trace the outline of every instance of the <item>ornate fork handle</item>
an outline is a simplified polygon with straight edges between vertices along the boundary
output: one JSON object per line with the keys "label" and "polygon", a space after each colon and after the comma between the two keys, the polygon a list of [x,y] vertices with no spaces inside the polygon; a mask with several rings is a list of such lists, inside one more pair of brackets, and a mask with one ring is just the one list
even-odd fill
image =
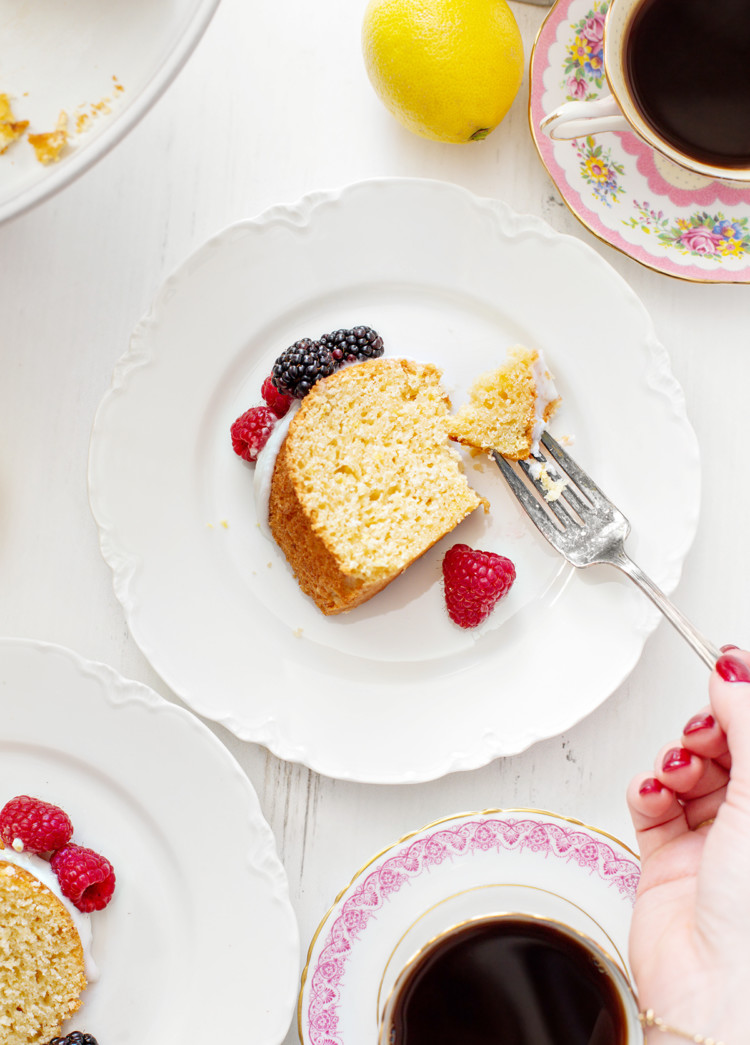
{"label": "ornate fork handle", "polygon": [[607,561],[618,568],[634,581],[651,600],[681,635],[693,648],[712,671],[721,652],[710,643],[677,608],[641,568],[621,548],[617,550],[613,549]]}

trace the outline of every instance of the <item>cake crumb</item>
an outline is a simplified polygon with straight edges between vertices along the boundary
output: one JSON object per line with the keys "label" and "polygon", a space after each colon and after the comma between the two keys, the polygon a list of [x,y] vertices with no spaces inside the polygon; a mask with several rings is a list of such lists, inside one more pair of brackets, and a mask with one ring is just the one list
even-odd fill
{"label": "cake crumb", "polygon": [[228,529],[229,527],[228,521],[225,519],[220,520],[220,524],[224,529]]}
{"label": "cake crumb", "polygon": [[568,478],[561,475],[554,467],[553,470],[560,477],[556,479],[551,476],[548,469],[552,464],[546,463],[531,458],[529,466],[529,472],[532,477],[541,484],[545,491],[544,497],[546,501],[551,502],[557,500],[569,483]]}
{"label": "cake crumb", "polygon": [[6,152],[11,144],[23,135],[29,125],[29,121],[17,121],[13,113],[9,96],[3,93],[0,97],[0,155]]}
{"label": "cake crumb", "polygon": [[[58,161],[70,139],[71,133],[81,134],[88,130],[93,120],[101,114],[110,114],[113,97],[106,96],[87,107],[82,105],[77,108],[70,121],[66,112],[61,111],[54,131],[42,133],[28,133],[29,120],[19,121],[15,119],[8,94],[0,93],[0,156],[4,153],[12,143],[25,135],[35,151],[36,158],[42,165],[50,165]],[[122,93],[125,89],[114,74],[112,78],[115,92]],[[24,91],[23,96],[28,98],[28,91]]]}
{"label": "cake crumb", "polygon": [[58,161],[68,141],[68,118],[65,111],[61,110],[55,131],[37,134],[28,134],[28,140],[35,151],[37,160],[45,166]]}
{"label": "cake crumb", "polygon": [[[111,105],[113,98],[106,95],[96,102],[79,106],[75,114],[75,125],[76,133],[81,134],[88,130],[95,119],[102,114],[110,114],[112,110]],[[124,92],[125,88],[119,81],[116,76],[113,75],[114,90],[119,93]]]}
{"label": "cake crumb", "polygon": [[301,638],[303,635],[303,629],[302,627],[298,627],[293,631],[293,635],[298,638]]}

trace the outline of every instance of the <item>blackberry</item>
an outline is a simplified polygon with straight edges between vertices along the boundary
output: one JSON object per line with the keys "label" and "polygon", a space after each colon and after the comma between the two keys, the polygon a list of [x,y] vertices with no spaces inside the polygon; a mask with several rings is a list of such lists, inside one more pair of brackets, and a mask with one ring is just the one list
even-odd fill
{"label": "blackberry", "polygon": [[361,362],[367,359],[382,356],[384,350],[383,339],[372,328],[365,326],[359,326],[349,329],[340,329],[320,337],[320,342],[329,348],[334,359],[339,366],[346,362]]}
{"label": "blackberry", "polygon": [[98,1045],[96,1038],[92,1035],[87,1033],[83,1033],[79,1031],[74,1031],[63,1037],[56,1037],[49,1042],[49,1045]]}
{"label": "blackberry", "polygon": [[301,399],[308,393],[316,381],[333,373],[339,364],[336,363],[327,344],[307,338],[303,338],[292,345],[275,361],[272,372],[273,383],[279,392]]}

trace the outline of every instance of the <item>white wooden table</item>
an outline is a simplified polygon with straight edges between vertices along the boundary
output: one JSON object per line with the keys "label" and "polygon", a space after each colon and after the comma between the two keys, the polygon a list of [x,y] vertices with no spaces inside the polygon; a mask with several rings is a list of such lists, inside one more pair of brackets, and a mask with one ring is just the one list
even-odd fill
{"label": "white wooden table", "polygon": [[[64,192],[0,230],[0,634],[59,642],[175,699],[132,642],[102,557],[87,499],[86,468],[91,420],[129,336],[163,279],[211,234],[274,203],[372,176],[399,175],[445,179],[505,202],[589,243],[629,282],[646,306],[671,357],[702,450],[703,482],[701,523],[674,600],[714,641],[750,645],[747,438],[750,428],[750,286],[689,284],[650,271],[594,239],[570,214],[538,159],[527,126],[528,78],[504,124],[483,144],[442,147],[404,132],[382,108],[365,77],[358,38],[364,0],[288,0],[283,4],[224,0],[187,67],[141,125],[95,168]],[[623,795],[631,774],[648,767],[659,745],[676,736],[691,713],[705,702],[706,671],[688,647],[662,622],[630,678],[594,714],[562,736],[476,771],[420,785],[397,787],[366,786],[326,779],[215,729],[250,776],[277,839],[299,921],[303,950],[339,889],[374,853],[414,828],[450,813],[499,806],[535,806],[571,815],[633,842]],[[546,9],[515,2],[528,54]],[[285,1043],[298,1041],[293,1021]]]}

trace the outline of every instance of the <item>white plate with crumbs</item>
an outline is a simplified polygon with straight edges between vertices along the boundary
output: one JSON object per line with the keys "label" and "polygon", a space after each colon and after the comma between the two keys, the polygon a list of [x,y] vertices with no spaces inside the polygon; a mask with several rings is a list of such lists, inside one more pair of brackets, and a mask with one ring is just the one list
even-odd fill
{"label": "white plate with crumbs", "polygon": [[19,0],[2,0],[0,7],[0,222],[18,215],[62,189],[90,167],[132,129],[176,76],[200,39],[220,0],[182,0],[178,3],[135,0],[125,3],[98,3],[93,0],[68,0],[64,3],[37,4]]}
{"label": "white plate with crumbs", "polygon": [[195,716],[101,664],[88,662],[60,646],[18,639],[0,639],[0,807],[17,794],[30,794],[64,808],[74,824],[73,840],[108,857],[117,875],[114,895],[105,910],[91,914],[93,958],[100,977],[84,991],[82,1007],[63,1030],[92,1033],[102,1045],[183,1045],[187,1042],[237,1039],[240,1028],[246,1045],[279,1045],[288,1030],[298,989],[299,939],[284,871],[251,783],[224,746]]}
{"label": "white plate with crumbs", "polygon": [[[155,669],[188,705],[242,737],[330,776],[367,782],[404,783],[477,767],[567,729],[597,707],[629,675],[658,619],[657,611],[625,578],[605,566],[577,574],[548,547],[513,500],[494,464],[482,457],[465,457],[470,483],[491,502],[490,515],[477,511],[378,596],[348,614],[326,618],[301,593],[280,551],[259,529],[253,497],[253,469],[233,453],[228,429],[235,418],[260,400],[260,387],[280,352],[297,339],[359,324],[370,325],[384,337],[385,353],[437,363],[456,407],[475,377],[501,362],[508,347],[519,342],[542,350],[564,400],[550,428],[557,437],[574,437],[573,453],[632,520],[631,553],[666,591],[674,589],[695,531],[700,497],[697,442],[685,414],[683,396],[645,310],[626,283],[589,247],[503,205],[442,182],[385,178],[311,196],[230,227],[199,249],[163,286],[120,361],[94,421],[89,458],[89,498],[131,634]],[[485,624],[471,632],[457,628],[446,616],[440,582],[442,555],[456,541],[500,553],[514,560],[518,580]],[[669,448],[669,465],[652,451]]]}

